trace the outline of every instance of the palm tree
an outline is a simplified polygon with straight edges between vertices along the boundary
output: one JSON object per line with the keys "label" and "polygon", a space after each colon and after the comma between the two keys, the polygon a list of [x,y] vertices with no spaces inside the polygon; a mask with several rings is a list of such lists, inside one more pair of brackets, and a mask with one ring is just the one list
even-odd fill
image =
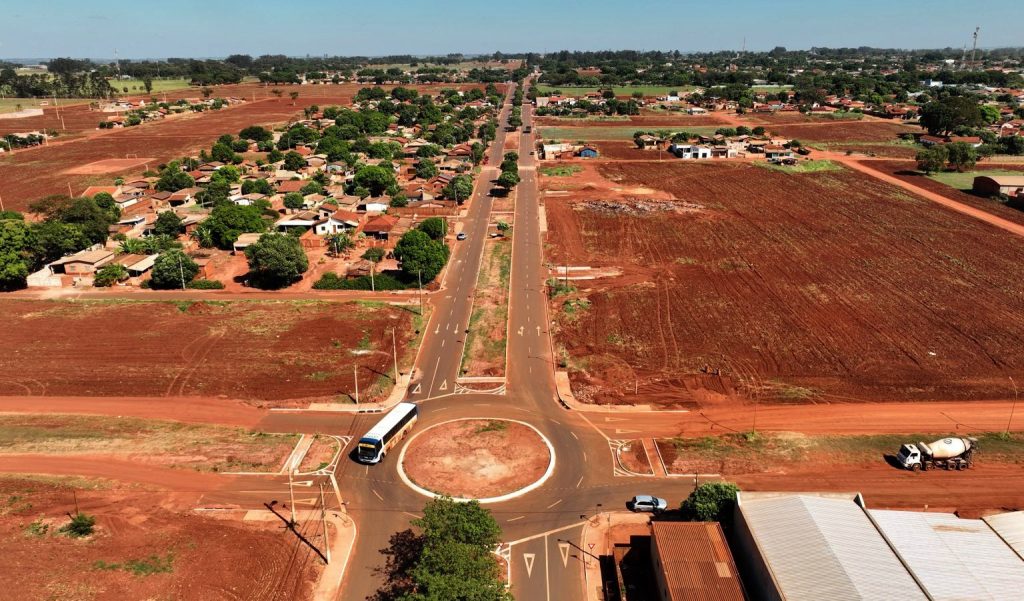
{"label": "palm tree", "polygon": [[200,225],[190,233],[190,237],[198,243],[202,248],[209,248],[213,246],[213,239],[212,232],[209,227],[204,227],[204,225]]}
{"label": "palm tree", "polygon": [[119,252],[126,254],[146,254],[149,246],[145,241],[135,238],[128,238],[121,242],[119,246]]}

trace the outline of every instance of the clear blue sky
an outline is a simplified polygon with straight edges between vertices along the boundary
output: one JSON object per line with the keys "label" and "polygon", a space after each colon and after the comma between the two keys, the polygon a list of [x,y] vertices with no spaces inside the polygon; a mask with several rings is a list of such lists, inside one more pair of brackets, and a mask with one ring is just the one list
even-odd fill
{"label": "clear blue sky", "polygon": [[219,57],[232,53],[305,55],[355,55],[473,53],[490,52],[621,49],[706,50],[739,49],[745,36],[748,50],[766,50],[778,45],[797,50],[814,46],[863,46],[914,48],[962,47],[976,26],[981,26],[981,47],[1023,45],[1024,0],[730,0],[590,0],[523,0],[508,2],[481,0],[298,1],[288,0],[177,0],[156,2],[132,0],[45,0],[33,2],[4,0],[0,57],[112,57],[115,47],[121,57]]}

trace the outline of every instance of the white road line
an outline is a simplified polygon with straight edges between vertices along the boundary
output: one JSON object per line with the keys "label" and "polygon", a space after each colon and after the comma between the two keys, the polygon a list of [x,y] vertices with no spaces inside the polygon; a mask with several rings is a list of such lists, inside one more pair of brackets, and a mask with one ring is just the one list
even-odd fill
{"label": "white road line", "polygon": [[509,522],[517,521],[518,520],[523,519],[527,516],[523,515],[520,516],[506,520]]}
{"label": "white road line", "polygon": [[439,356],[435,365],[435,369],[433,372],[430,385],[427,392],[432,392],[435,379],[436,379],[436,374],[439,367],[439,363],[441,357]]}
{"label": "white road line", "polygon": [[579,488],[583,480],[584,476],[581,476],[578,481],[576,485],[576,488]]}
{"label": "white road line", "polygon": [[371,489],[371,491],[380,501],[384,501],[383,497],[374,489]]}
{"label": "white road line", "polygon": [[549,577],[548,554],[548,537],[545,535],[544,540],[545,558],[544,556],[545,564],[545,580],[547,600],[550,601],[550,584]]}
{"label": "white road line", "polygon": [[578,441],[579,439],[575,432],[570,431],[571,436]]}
{"label": "white road line", "polygon": [[559,504],[564,500],[560,499],[551,504],[546,507],[548,509],[550,509]]}
{"label": "white road line", "polygon": [[583,453],[583,458],[584,462],[586,462],[587,456],[585,450]]}

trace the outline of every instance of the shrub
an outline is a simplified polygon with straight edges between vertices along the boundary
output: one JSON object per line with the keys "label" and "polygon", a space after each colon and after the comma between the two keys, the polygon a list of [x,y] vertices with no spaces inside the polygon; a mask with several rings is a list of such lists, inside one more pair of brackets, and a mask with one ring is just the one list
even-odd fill
{"label": "shrub", "polygon": [[218,280],[198,279],[192,281],[187,284],[187,287],[192,289],[207,290],[215,290],[224,289],[224,283]]}
{"label": "shrub", "polygon": [[731,519],[733,509],[739,489],[735,484],[724,482],[708,482],[699,485],[687,499],[683,501],[680,508],[684,519],[691,521],[715,521],[728,523]]}
{"label": "shrub", "polygon": [[93,533],[95,524],[95,517],[79,512],[72,516],[71,522],[60,528],[59,532],[73,538],[80,538],[89,536]]}
{"label": "shrub", "polygon": [[100,268],[96,273],[94,277],[94,286],[99,287],[109,287],[118,282],[127,278],[129,274],[123,265],[115,263],[110,263]]}

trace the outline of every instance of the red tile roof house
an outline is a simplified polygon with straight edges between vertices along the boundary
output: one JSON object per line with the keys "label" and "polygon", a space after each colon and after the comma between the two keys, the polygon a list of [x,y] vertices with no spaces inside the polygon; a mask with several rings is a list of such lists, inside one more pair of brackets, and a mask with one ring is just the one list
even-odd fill
{"label": "red tile roof house", "polygon": [[398,217],[384,214],[372,218],[367,221],[362,230],[368,238],[381,241],[390,242],[391,233],[399,221]]}
{"label": "red tile roof house", "polygon": [[292,192],[300,192],[303,187],[308,183],[302,180],[285,180],[287,181],[280,182],[277,187],[277,191],[282,194],[286,194]]}

